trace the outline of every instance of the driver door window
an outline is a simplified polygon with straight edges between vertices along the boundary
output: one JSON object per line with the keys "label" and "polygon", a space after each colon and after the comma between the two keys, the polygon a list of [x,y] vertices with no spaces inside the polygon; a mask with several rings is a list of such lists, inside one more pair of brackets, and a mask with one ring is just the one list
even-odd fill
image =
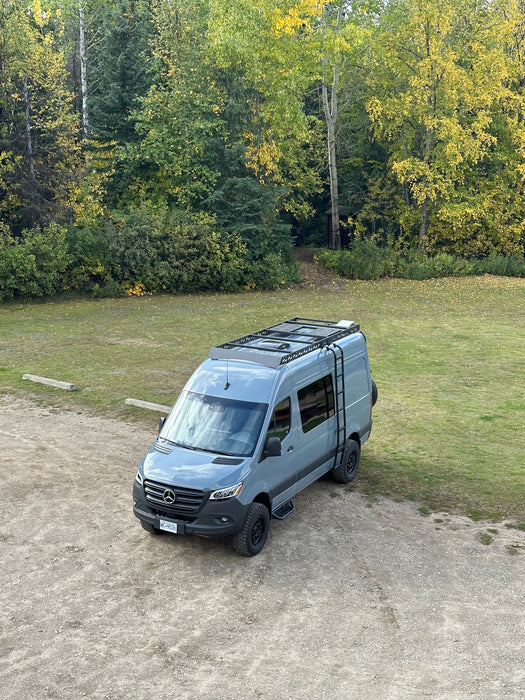
{"label": "driver door window", "polygon": [[291,421],[291,405],[290,398],[286,398],[277,405],[274,410],[268,427],[267,437],[276,436],[283,440],[287,436],[290,431]]}

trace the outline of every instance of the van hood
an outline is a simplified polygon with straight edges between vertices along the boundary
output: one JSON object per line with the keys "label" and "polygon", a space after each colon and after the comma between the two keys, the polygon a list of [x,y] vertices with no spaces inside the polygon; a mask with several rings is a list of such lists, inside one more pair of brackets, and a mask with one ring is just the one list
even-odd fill
{"label": "van hood", "polygon": [[166,441],[157,440],[150,449],[140,466],[139,470],[144,478],[170,485],[179,486],[206,491],[211,491],[233,485],[242,480],[245,465],[250,458],[231,457],[207,452],[196,451],[176,446]]}

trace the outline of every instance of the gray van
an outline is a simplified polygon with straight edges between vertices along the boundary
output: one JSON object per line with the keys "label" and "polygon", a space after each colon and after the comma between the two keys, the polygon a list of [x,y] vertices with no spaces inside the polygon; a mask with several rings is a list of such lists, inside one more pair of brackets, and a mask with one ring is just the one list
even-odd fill
{"label": "gray van", "polygon": [[235,552],[250,557],[261,551],[268,535],[270,518],[283,519],[293,511],[293,496],[327,472],[338,482],[347,483],[355,479],[362,446],[369,437],[372,426],[372,408],[377,398],[377,388],[371,377],[365,337],[355,322],[295,318],[210,349],[209,356],[192,375],[167,418],[162,420],[157,438],[138,468],[133,489],[133,510],[144,529],[154,535],[163,532],[209,536],[232,536]]}

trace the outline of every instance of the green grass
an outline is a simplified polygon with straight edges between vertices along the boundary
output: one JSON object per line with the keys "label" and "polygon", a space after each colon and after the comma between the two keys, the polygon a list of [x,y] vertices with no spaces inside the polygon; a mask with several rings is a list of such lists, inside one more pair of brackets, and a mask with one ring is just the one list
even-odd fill
{"label": "green grass", "polygon": [[[126,396],[171,405],[194,368],[205,358],[212,345],[293,316],[357,320],[367,336],[373,375],[379,389],[373,433],[363,452],[356,488],[371,498],[382,495],[414,500],[427,508],[462,512],[478,518],[525,518],[525,279],[486,277],[415,281],[407,280],[351,281],[339,280],[335,289],[306,287],[231,295],[206,294],[177,297],[164,296],[92,301],[74,301],[0,305],[0,392],[27,396],[58,408],[93,411],[141,422],[153,428],[159,416],[123,405]],[[73,382],[79,390],[71,394],[21,380],[25,372]]]}

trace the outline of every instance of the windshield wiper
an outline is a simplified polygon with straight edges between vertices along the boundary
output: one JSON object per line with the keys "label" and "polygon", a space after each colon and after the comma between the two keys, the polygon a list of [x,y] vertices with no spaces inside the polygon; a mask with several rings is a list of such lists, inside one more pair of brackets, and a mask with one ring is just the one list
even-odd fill
{"label": "windshield wiper", "polygon": [[173,444],[179,447],[187,449],[194,451],[201,451],[201,448],[181,443],[174,442]]}
{"label": "windshield wiper", "polygon": [[194,446],[169,440],[168,438],[160,438],[164,441],[169,443],[174,446],[194,451],[204,452],[208,453],[221,455],[224,456],[239,457],[240,455],[231,452],[227,452],[196,446]]}

